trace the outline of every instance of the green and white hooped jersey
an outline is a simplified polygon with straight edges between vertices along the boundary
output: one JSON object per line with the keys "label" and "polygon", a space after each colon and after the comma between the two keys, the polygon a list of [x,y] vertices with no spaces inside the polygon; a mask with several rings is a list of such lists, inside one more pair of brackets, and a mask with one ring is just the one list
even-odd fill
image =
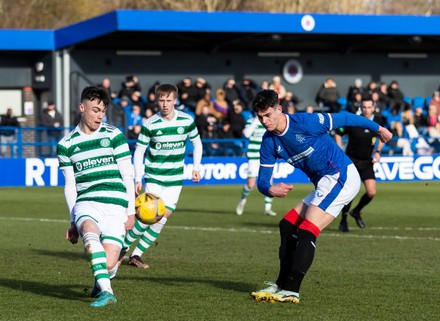
{"label": "green and white hooped jersey", "polygon": [[192,141],[199,136],[194,120],[191,116],[183,112],[176,110],[175,117],[171,120],[166,120],[158,113],[149,118],[143,125],[138,139],[137,144],[148,146],[145,155],[145,178],[146,182],[153,183],[166,187],[171,186],[183,186],[184,162],[187,141],[188,137]]}
{"label": "green and white hooped jersey", "polygon": [[125,138],[121,131],[115,127],[107,124],[101,124],[100,128],[91,135],[87,135],[80,131],[78,126],[62,139],[58,144],[57,149],[59,164],[60,168],[67,167],[73,167],[75,178],[77,194],[77,198],[76,202],[87,201],[91,201],[121,205],[126,208],[128,207],[128,198],[124,184],[118,168],[117,161],[127,158],[132,158]]}
{"label": "green and white hooped jersey", "polygon": [[[259,122],[258,123],[258,124],[253,131],[249,138],[249,143],[247,149],[247,154],[246,154],[249,160],[259,160],[260,158],[260,149],[262,141],[262,138],[266,130],[263,125]],[[247,122],[246,126],[251,126],[254,118],[250,118]]]}

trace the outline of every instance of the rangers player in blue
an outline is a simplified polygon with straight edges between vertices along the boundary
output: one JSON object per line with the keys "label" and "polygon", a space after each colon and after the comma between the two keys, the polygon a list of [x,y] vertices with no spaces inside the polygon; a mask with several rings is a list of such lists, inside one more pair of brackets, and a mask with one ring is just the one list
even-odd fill
{"label": "rangers player in blue", "polygon": [[267,131],[263,137],[260,153],[260,167],[257,185],[262,194],[272,197],[285,197],[294,186],[283,183],[271,185],[272,172],[277,159],[282,159],[304,172],[315,186],[314,190],[287,213],[279,223],[281,242],[279,251],[280,265],[278,278],[275,283],[269,283],[267,288],[250,294],[257,301],[299,303],[299,291],[302,281],[313,261],[317,238],[321,231],[333,221],[344,206],[354,199],[360,188],[361,181],[355,166],[328,134],[332,129],[346,126],[361,127],[376,133],[379,139],[384,143],[391,139],[392,135],[388,130],[367,118],[347,113],[335,114],[314,113],[284,114],[279,103],[277,92],[271,90],[264,90],[257,94],[253,102],[253,109]]}

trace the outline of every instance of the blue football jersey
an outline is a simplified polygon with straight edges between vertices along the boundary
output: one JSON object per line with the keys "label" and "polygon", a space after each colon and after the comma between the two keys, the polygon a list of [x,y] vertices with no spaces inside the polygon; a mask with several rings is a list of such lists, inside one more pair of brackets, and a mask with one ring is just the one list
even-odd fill
{"label": "blue football jersey", "polygon": [[277,135],[272,132],[267,131],[264,136],[260,151],[260,170],[258,182],[258,187],[260,191],[267,195],[267,191],[270,186],[270,179],[277,159],[283,159],[288,163],[304,172],[315,186],[322,177],[326,175],[331,175],[346,170],[347,166],[352,163],[340,147],[334,141],[328,133],[333,129],[348,126],[367,128],[374,132],[378,132],[379,126],[377,123],[371,121],[364,117],[346,113],[334,114],[310,113],[300,113],[296,114],[285,114],[287,121],[286,129],[282,134]]}

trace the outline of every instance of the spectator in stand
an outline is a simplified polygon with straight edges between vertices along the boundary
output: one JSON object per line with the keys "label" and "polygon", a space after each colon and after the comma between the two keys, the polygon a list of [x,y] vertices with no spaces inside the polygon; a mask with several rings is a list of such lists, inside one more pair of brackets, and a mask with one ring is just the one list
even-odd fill
{"label": "spectator in stand", "polygon": [[114,91],[111,90],[111,84],[110,79],[106,78],[104,78],[101,83],[96,86],[103,89],[107,92],[107,93],[111,99],[113,99],[118,96],[117,95]]}
{"label": "spectator in stand", "polygon": [[195,114],[196,116],[201,114],[202,110],[203,107],[207,105],[211,107],[213,109],[210,109],[210,113],[215,114],[215,112],[212,107],[213,107],[211,103],[211,91],[208,87],[205,91],[205,96],[198,100],[196,105]]}
{"label": "spectator in stand", "polygon": [[141,131],[142,125],[136,124],[133,128],[127,131],[127,142],[129,145],[130,151],[133,153],[136,147],[136,143],[139,135]]}
{"label": "spectator in stand", "polygon": [[316,97],[316,103],[321,107],[328,107],[330,113],[338,113],[341,107],[339,103],[338,104],[338,99],[340,96],[336,83],[333,78],[327,78],[318,90]]}
{"label": "spectator in stand", "polygon": [[390,107],[390,100],[388,94],[388,86],[385,82],[381,82],[379,88],[378,95],[379,93],[379,101],[381,101],[384,105],[386,107]]}
{"label": "spectator in stand", "polygon": [[138,91],[134,91],[130,97],[131,103],[133,105],[137,105],[141,107],[141,113],[144,113],[146,101],[148,100]]}
{"label": "spectator in stand", "polygon": [[213,126],[217,124],[218,120],[217,119],[214,115],[210,113],[210,106],[211,105],[207,104],[205,106],[201,107],[201,111],[200,114],[196,115],[195,122],[197,128],[200,136],[202,138],[210,138],[208,132],[208,127],[210,123]]}
{"label": "spectator in stand", "polygon": [[414,115],[414,125],[417,129],[418,133],[423,136],[429,135],[428,134],[428,127],[429,123],[428,116],[423,113],[423,107],[419,106],[420,107],[416,107]]}
{"label": "spectator in stand", "polygon": [[225,119],[227,118],[228,114],[229,107],[228,103],[225,98],[225,91],[221,88],[220,88],[216,90],[215,100],[211,102],[212,106],[212,108],[215,112],[214,114],[219,121],[221,122]]}
{"label": "spectator in stand", "polygon": [[[13,109],[8,107],[6,114],[2,115],[1,116],[0,126],[15,127],[20,127],[18,120],[13,114]],[[12,144],[17,142],[16,137],[16,129],[6,129],[0,128],[0,143],[5,144]],[[1,145],[0,152],[0,157],[5,157],[7,152],[9,148],[7,145]],[[17,146],[10,146],[11,156],[14,155],[17,157]]]}
{"label": "spectator in stand", "polygon": [[315,111],[315,107],[312,105],[307,105],[305,111],[307,113],[312,113],[312,115]]}
{"label": "spectator in stand", "polygon": [[[242,154],[242,146],[233,142],[219,142],[219,147],[221,151],[221,155],[224,156],[241,156]],[[218,138],[221,139],[235,139],[231,130],[231,126],[228,120],[224,120],[221,125],[221,126],[218,130]]]}
{"label": "spectator in stand", "polygon": [[380,96],[378,91],[374,91],[371,95],[371,100],[373,101],[373,105],[375,109],[374,112],[374,114],[383,117],[382,113],[385,108],[385,104],[380,100]]}
{"label": "spectator in stand", "polygon": [[270,85],[269,81],[267,80],[263,80],[261,83],[261,90],[268,90]]}
{"label": "spectator in stand", "polygon": [[353,86],[350,86],[347,94],[347,102],[350,103],[350,102],[355,100],[355,95],[359,93],[361,95],[361,99],[366,93],[366,92],[365,88],[362,85],[362,81],[360,78],[356,78],[358,79],[355,79],[354,84]]}
{"label": "spectator in stand", "polygon": [[[119,128],[123,128],[120,130],[125,134],[126,134],[127,128],[126,129],[128,115],[131,113],[132,106],[130,98],[128,96],[124,96],[121,98],[117,97],[113,99],[113,107],[114,105],[115,112],[110,112],[110,115],[107,115],[107,121],[111,124]],[[122,116],[121,112],[122,110],[124,114]]]}
{"label": "spectator in stand", "polygon": [[437,111],[437,112],[440,116],[440,91],[434,91],[434,92],[431,99],[429,103],[429,105],[434,105],[436,107]]}
{"label": "spectator in stand", "polygon": [[393,135],[394,138],[387,143],[391,148],[393,154],[393,150],[397,147],[402,148],[402,156],[413,156],[414,154],[411,148],[411,145],[408,139],[404,137],[404,126],[401,115],[401,108],[404,108],[400,105],[396,105],[393,109],[392,107],[390,114],[386,118],[387,127]]}
{"label": "spectator in stand", "polygon": [[438,110],[434,104],[430,104],[428,108],[428,122],[429,120],[428,127],[428,133],[431,138],[440,138],[440,122]]}
{"label": "spectator in stand", "polygon": [[362,103],[363,97],[361,93],[360,92],[356,92],[358,93],[355,93],[353,99],[350,103],[349,106],[348,111],[355,114],[360,115],[362,114]]}
{"label": "spectator in stand", "polygon": [[[201,108],[201,113],[195,117],[195,123],[200,136],[200,138],[205,139],[214,139],[218,138],[218,121],[216,117],[210,113],[210,105],[207,104]],[[203,142],[203,149],[204,153],[208,156],[212,156],[216,154],[219,149],[219,144],[211,142]]]}
{"label": "spectator in stand", "polygon": [[269,89],[273,90],[277,92],[279,101],[281,101],[284,97],[286,93],[286,88],[282,85],[280,76],[274,76],[272,80],[272,82],[269,86]]}
{"label": "spectator in stand", "polygon": [[404,106],[408,104],[404,102],[404,95],[402,91],[400,90],[398,82],[394,79],[390,84],[388,88],[389,107],[394,108],[394,106],[400,105],[402,108],[402,110],[406,108],[407,107]]}
{"label": "spectator in stand", "polygon": [[373,93],[378,92],[379,90],[379,88],[377,82],[373,80],[371,80],[368,84],[366,89],[364,93],[364,95],[367,95],[368,97],[372,97]]}
{"label": "spectator in stand", "polygon": [[142,111],[141,106],[137,105],[139,104],[134,104],[131,111],[127,116],[127,131],[129,131],[133,129],[136,125],[138,125],[142,126],[142,122],[143,120],[142,115]]}
{"label": "spectator in stand", "polygon": [[225,98],[230,108],[231,107],[233,106],[233,102],[241,98],[240,97],[239,89],[236,85],[236,83],[234,79],[230,78],[224,83],[223,88],[225,92]]}
{"label": "spectator in stand", "polygon": [[242,101],[244,109],[246,110],[250,110],[251,104],[255,96],[258,92],[259,91],[259,87],[257,83],[249,78],[245,77],[239,86],[240,100]]}
{"label": "spectator in stand", "polygon": [[177,84],[177,86],[179,93],[179,100],[180,104],[183,104],[188,111],[195,112],[196,105],[197,101],[197,92],[195,87],[192,82],[192,79],[189,77],[185,77],[184,79]]}
{"label": "spectator in stand", "polygon": [[296,112],[297,106],[299,102],[300,101],[298,97],[294,96],[294,95],[291,91],[287,91],[284,97],[281,101],[282,110],[284,113],[293,114]]}
{"label": "spectator in stand", "polygon": [[146,102],[144,111],[143,115],[145,119],[147,119],[158,112],[159,112],[159,108],[156,103],[156,97],[155,92],[150,92],[147,98],[147,102]]}
{"label": "spectator in stand", "polygon": [[218,138],[223,138],[230,139],[234,138],[233,134],[231,130],[231,126],[227,119],[226,120],[222,122],[222,125],[220,129],[219,127],[218,134]]}
{"label": "spectator in stand", "polygon": [[198,101],[203,98],[204,98],[206,93],[207,89],[211,90],[211,87],[204,78],[200,77],[196,79],[195,87],[196,97],[196,101]]}
{"label": "spectator in stand", "polygon": [[243,131],[245,127],[246,123],[245,119],[242,113],[243,109],[243,104],[239,101],[235,101],[234,104],[233,108],[229,112],[228,116],[228,120],[231,125],[231,130],[234,138],[242,138],[243,134]]}
{"label": "spectator in stand", "polygon": [[415,147],[417,150],[417,154],[422,155],[431,154],[432,152],[431,147],[423,137],[419,133],[414,123],[414,116],[412,108],[406,108],[402,113],[402,121],[405,127],[406,132],[411,141],[416,141]]}
{"label": "spectator in stand", "polygon": [[141,89],[137,76],[133,75],[129,75],[131,76],[127,76],[125,82],[121,82],[121,87],[118,94],[118,97],[121,98],[124,96],[130,97],[133,92],[137,91],[141,92]]}
{"label": "spectator in stand", "polygon": [[57,156],[57,143],[61,140],[62,136],[63,115],[56,109],[55,104],[53,100],[49,100],[47,103],[47,107],[43,109],[40,118],[41,126],[48,127],[47,132],[48,141],[51,143],[51,152],[49,156]]}

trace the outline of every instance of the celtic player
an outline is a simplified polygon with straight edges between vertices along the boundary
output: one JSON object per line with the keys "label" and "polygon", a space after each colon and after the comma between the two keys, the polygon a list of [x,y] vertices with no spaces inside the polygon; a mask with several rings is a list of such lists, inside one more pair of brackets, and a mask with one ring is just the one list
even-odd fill
{"label": "celtic player", "polygon": [[[243,187],[241,193],[241,198],[236,208],[236,215],[242,215],[247,201],[247,197],[249,196],[256,184],[256,177],[257,179],[260,163],[260,151],[262,138],[266,130],[257,117],[249,119],[243,133],[245,137],[249,139],[249,142],[247,150],[248,165],[247,178],[247,182]],[[276,214],[272,209],[272,204],[273,198],[265,196],[264,198],[265,202],[264,215],[272,216],[276,216]]]}
{"label": "celtic player", "polygon": [[131,229],[134,223],[134,203],[133,170],[129,148],[125,138],[119,129],[101,122],[109,104],[109,98],[105,90],[95,87],[86,87],[82,92],[80,105],[81,119],[77,127],[63,138],[58,144],[57,149],[59,164],[65,178],[65,196],[70,216],[71,225],[66,234],[66,239],[75,244],[80,236],[83,242],[86,255],[95,279],[95,286],[92,292],[92,297],[97,297],[96,301],[91,303],[91,307],[100,307],[116,303],[116,298],[113,293],[110,280],[115,276],[118,268],[118,256],[122,247],[126,229]]}
{"label": "celtic player", "polygon": [[202,144],[193,118],[189,115],[175,109],[177,94],[177,88],[170,84],[162,84],[157,87],[156,92],[157,102],[160,112],[149,118],[142,127],[136,146],[134,157],[135,179],[135,193],[139,194],[142,189],[142,178],[145,177],[145,191],[155,193],[162,198],[166,206],[166,213],[160,221],[152,225],[147,225],[136,220],[134,228],[126,234],[125,247],[121,253],[120,260],[122,260],[130,245],[140,237],[139,242],[129,258],[128,264],[142,268],[149,268],[148,264],[142,262],[142,255],[157,239],[171,214],[175,211],[182,187],[184,170],[184,159],[188,137],[194,147],[192,179],[196,183],[200,181],[199,168],[202,156]]}

